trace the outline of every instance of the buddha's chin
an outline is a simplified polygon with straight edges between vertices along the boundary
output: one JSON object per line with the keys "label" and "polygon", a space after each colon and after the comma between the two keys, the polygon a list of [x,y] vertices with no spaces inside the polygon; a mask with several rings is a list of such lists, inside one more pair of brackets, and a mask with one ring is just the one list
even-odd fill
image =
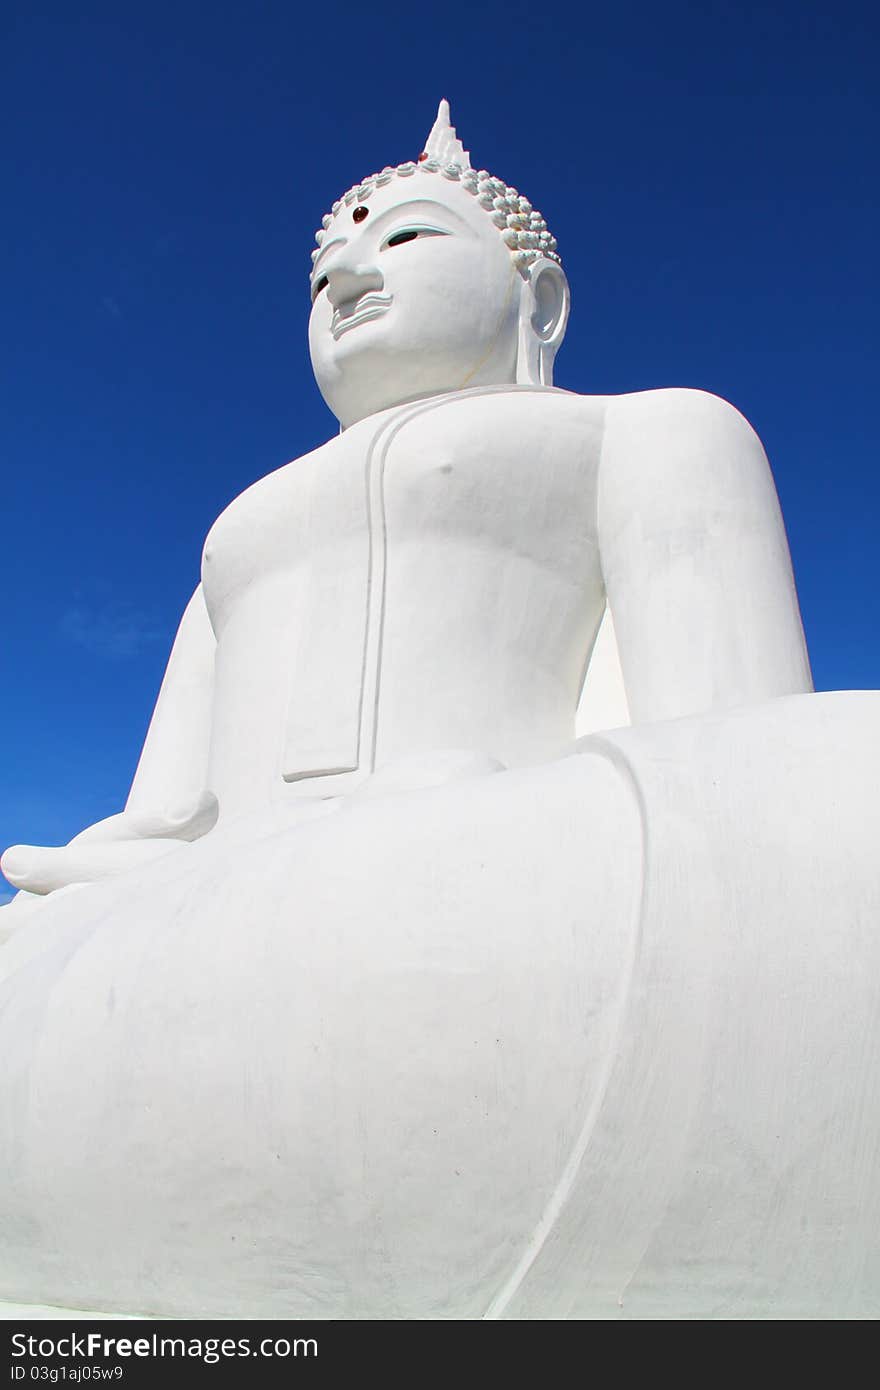
{"label": "buddha's chin", "polygon": [[344,430],[363,420],[395,407],[428,400],[434,397],[445,395],[458,389],[456,385],[430,383],[412,384],[408,390],[401,386],[396,390],[378,385],[375,391],[359,393],[355,399],[346,396],[344,406],[339,401],[327,402]]}
{"label": "buddha's chin", "polygon": [[514,372],[485,370],[476,375],[470,353],[467,361],[443,351],[420,352],[416,346],[382,343],[380,339],[381,321],[358,326],[335,345],[332,364],[314,363],[316,378],[324,400],[344,428],[386,409],[412,402],[457,391],[468,385],[501,384],[514,380]]}

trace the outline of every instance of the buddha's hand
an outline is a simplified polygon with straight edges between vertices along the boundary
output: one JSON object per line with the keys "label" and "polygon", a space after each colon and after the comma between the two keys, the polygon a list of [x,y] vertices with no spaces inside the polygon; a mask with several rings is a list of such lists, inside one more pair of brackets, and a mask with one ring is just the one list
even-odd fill
{"label": "buddha's hand", "polygon": [[88,883],[115,876],[153,861],[185,843],[198,839],[212,828],[217,819],[218,803],[212,793],[206,792],[191,806],[165,815],[126,811],[94,824],[60,847],[15,845],[3,854],[0,865],[5,876],[15,887],[33,894],[44,895],[76,883]]}

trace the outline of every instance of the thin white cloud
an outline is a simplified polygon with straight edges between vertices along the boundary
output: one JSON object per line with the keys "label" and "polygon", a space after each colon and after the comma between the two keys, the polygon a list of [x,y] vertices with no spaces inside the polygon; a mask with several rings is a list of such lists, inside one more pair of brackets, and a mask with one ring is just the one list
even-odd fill
{"label": "thin white cloud", "polygon": [[100,606],[78,605],[70,608],[60,617],[59,630],[65,640],[98,656],[113,659],[124,659],[136,656],[145,648],[166,638],[166,634],[158,623],[154,616],[123,602],[114,602]]}

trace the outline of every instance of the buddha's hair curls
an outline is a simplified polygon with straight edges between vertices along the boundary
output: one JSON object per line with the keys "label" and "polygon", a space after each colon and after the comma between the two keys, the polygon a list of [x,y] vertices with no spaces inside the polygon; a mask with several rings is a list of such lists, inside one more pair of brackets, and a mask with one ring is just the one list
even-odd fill
{"label": "buddha's hair curls", "polygon": [[365,203],[375,189],[385,186],[395,178],[410,178],[419,171],[459,183],[487,213],[511,252],[515,267],[526,277],[531,265],[540,258],[547,258],[561,264],[556,239],[552,236],[542,215],[513,187],[484,170],[472,170],[468,155],[450,124],[448,103],[444,100],[440,105],[437,120],[419,161],[386,167],[379,173],[371,175],[347,191],[323,219],[321,228],[316,234],[317,249],[312,252],[312,261],[316,259],[328,228],[342,208]]}

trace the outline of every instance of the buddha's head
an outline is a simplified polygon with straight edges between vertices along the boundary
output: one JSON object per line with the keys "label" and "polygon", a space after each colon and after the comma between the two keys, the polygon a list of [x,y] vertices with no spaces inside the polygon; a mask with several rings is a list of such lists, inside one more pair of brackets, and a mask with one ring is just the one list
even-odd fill
{"label": "buddha's head", "polygon": [[344,427],[389,406],[476,386],[514,383],[552,385],[552,363],[565,331],[569,301],[568,285],[552,238],[542,218],[518,192],[483,171],[475,171],[449,122],[449,105],[443,101],[420,161],[386,169],[350,190],[324,219],[313,256],[310,349],[315,376],[325,401]]}

